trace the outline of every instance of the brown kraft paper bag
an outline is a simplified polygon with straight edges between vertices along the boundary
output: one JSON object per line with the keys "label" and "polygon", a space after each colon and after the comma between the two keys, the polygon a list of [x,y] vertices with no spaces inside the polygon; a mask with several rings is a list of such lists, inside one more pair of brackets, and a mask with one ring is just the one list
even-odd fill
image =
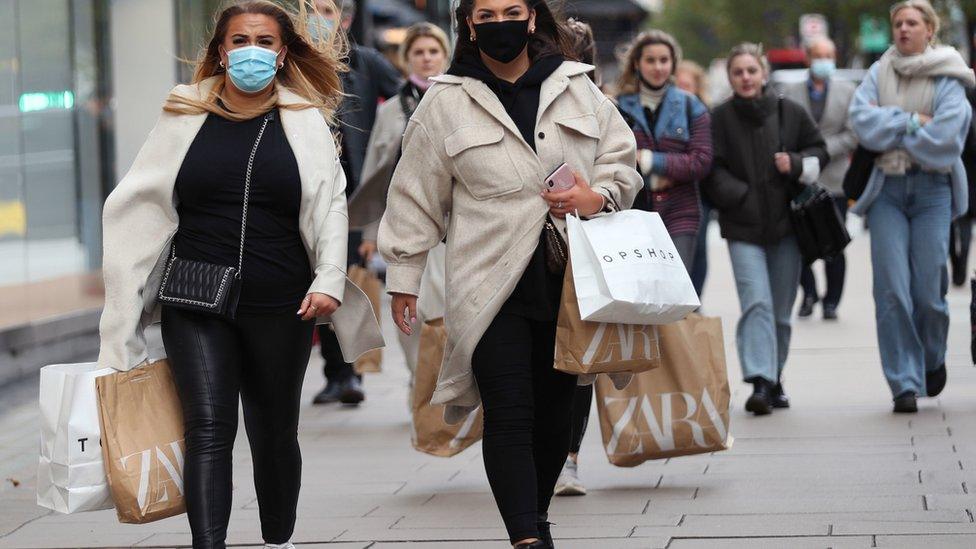
{"label": "brown kraft paper bag", "polygon": [[483,431],[483,415],[481,407],[470,413],[463,422],[455,425],[448,424],[444,419],[444,406],[430,404],[436,385],[442,362],[447,335],[443,319],[436,319],[425,322],[422,328],[418,360],[411,397],[412,425],[412,444],[416,450],[429,454],[442,457],[454,456],[481,439]]}
{"label": "brown kraft paper bag", "polygon": [[[381,281],[374,273],[363,267],[357,265],[350,268],[347,275],[350,281],[364,291],[373,306],[374,314],[379,322],[380,316],[381,299],[383,291],[383,286]],[[361,356],[354,364],[354,371],[359,375],[366,373],[381,373],[382,349],[374,349]]]}
{"label": "brown kraft paper bag", "polygon": [[649,460],[719,451],[731,448],[732,440],[729,429],[729,413],[730,391],[727,376],[721,320],[693,314],[674,324],[658,326],[661,352],[661,367],[635,376],[629,386],[618,391],[605,375],[598,378],[596,384],[597,406],[604,446],[610,463],[623,467],[632,467]]}
{"label": "brown kraft paper bag", "polygon": [[554,365],[556,369],[573,375],[608,373],[639,373],[657,368],[661,362],[656,326],[606,323],[585,321],[581,319],[572,273],[572,265],[568,263],[564,280],[556,334],[556,349]]}
{"label": "brown kraft paper bag", "polygon": [[125,372],[119,372],[97,378],[96,382],[102,438],[102,449],[109,489],[113,497],[120,522],[138,524],[153,522],[185,512],[183,477],[183,465],[185,448],[183,419],[180,403],[168,362],[163,360]]}

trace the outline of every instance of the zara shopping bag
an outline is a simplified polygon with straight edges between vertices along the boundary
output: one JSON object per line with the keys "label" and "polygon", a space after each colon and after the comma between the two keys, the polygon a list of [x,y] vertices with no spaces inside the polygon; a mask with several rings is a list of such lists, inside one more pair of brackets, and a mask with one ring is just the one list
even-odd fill
{"label": "zara shopping bag", "polygon": [[412,422],[412,444],[416,450],[429,454],[442,457],[448,457],[456,455],[482,438],[483,428],[483,415],[481,407],[470,413],[463,422],[455,425],[448,424],[444,419],[444,406],[430,404],[441,366],[447,335],[442,318],[425,322],[422,328],[419,355],[411,398]]}
{"label": "zara shopping bag", "polygon": [[130,371],[118,372],[98,378],[96,382],[103,439],[102,449],[110,488],[120,522],[140,524],[156,521],[185,512],[183,477],[183,458],[185,450],[184,429],[181,406],[168,362],[163,360]]}
{"label": "zara shopping bag", "polygon": [[682,321],[658,327],[661,351],[661,367],[637,375],[627,387],[619,391],[604,375],[598,378],[596,384],[597,407],[604,446],[610,463],[623,467],[632,467],[649,460],[719,451],[731,448],[729,417],[730,390],[727,376],[721,320],[692,314]]}
{"label": "zara shopping bag", "polygon": [[96,363],[46,365],[40,372],[39,397],[41,432],[37,482],[37,504],[61,513],[73,513],[113,508],[113,504],[106,478],[101,446],[101,433],[96,392],[96,378],[116,371],[110,368],[99,368]]}
{"label": "zara shopping bag", "polygon": [[566,217],[571,261],[576,292],[582,319],[590,321],[644,325],[676,322],[701,305],[689,276],[658,213],[636,210],[626,210],[583,222],[572,215]]}
{"label": "zara shopping bag", "polygon": [[[365,267],[356,265],[349,268],[347,277],[354,284],[364,291],[372,306],[374,314],[379,322],[380,309],[383,286],[379,278]],[[355,361],[354,368],[356,374],[373,373],[381,373],[382,357],[382,349],[372,349]]]}
{"label": "zara shopping bag", "polygon": [[584,375],[604,373],[639,373],[658,367],[660,363],[660,353],[656,326],[585,321],[581,319],[574,286],[572,265],[567,265],[556,329],[556,347],[554,365],[555,369],[574,375]]}

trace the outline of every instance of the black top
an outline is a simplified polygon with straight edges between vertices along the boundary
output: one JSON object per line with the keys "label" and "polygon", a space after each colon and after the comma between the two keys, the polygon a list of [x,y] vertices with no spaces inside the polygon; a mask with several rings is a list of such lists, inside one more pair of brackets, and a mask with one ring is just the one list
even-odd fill
{"label": "black top", "polygon": [[[268,124],[253,162],[242,274],[242,285],[238,312],[246,314],[275,314],[296,311],[312,281],[312,270],[299,233],[299,212],[301,196],[301,183],[297,163],[277,114]],[[175,190],[178,200],[179,228],[175,239],[176,253],[179,257],[237,267],[245,175],[249,156],[265,116],[241,122],[232,121],[210,113],[189,149],[176,179]]]}
{"label": "black top", "polygon": [[[785,98],[781,100],[772,92],[755,99],[733,98],[716,108],[712,116],[712,128],[714,157],[712,173],[702,182],[702,190],[718,210],[722,236],[728,240],[743,241],[763,246],[777,243],[792,232],[790,201],[800,189],[799,178],[802,172],[802,157],[818,157],[821,167],[829,161],[824,140],[810,115],[800,104]],[[789,152],[793,171],[787,175],[780,174],[775,168],[774,155],[780,151]]]}
{"label": "black top", "polygon": [[[563,63],[563,56],[556,55],[538,59],[520,79],[512,83],[497,78],[483,63],[480,56],[468,56],[454,63],[448,73],[454,75],[476,78],[482,81],[495,93],[527,144],[536,150],[535,131],[540,100],[541,84]],[[545,265],[544,238],[542,232],[539,243],[527,267],[512,294],[499,312],[513,314],[539,321],[555,321],[558,315],[562,289],[563,276],[550,273]]]}

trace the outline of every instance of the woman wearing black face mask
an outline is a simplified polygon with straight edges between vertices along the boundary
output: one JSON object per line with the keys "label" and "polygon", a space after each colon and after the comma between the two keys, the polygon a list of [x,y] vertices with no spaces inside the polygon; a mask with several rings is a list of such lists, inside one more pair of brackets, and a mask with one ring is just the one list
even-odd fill
{"label": "woman wearing black face mask", "polygon": [[[488,479],[514,547],[552,548],[547,513],[554,486],[570,447],[572,402],[577,378],[553,370],[556,321],[564,272],[554,257],[558,233],[565,239],[565,214],[573,212],[587,218],[630,207],[641,184],[633,135],[617,110],[587,76],[594,67],[571,61],[573,46],[569,32],[542,0],[461,0],[456,12],[458,41],[451,69],[429,89],[409,122],[378,237],[379,249],[388,263],[387,279],[395,322],[404,333],[412,333],[420,281],[428,253],[446,234],[447,345],[433,403],[447,405],[446,420],[458,421],[481,402],[484,408],[484,458]],[[562,192],[543,193],[544,179],[564,162],[576,172],[575,185]]]}

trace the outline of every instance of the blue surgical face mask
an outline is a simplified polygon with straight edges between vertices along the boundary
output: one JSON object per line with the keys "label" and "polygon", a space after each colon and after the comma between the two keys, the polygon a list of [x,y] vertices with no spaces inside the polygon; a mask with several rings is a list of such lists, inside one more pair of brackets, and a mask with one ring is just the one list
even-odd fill
{"label": "blue surgical face mask", "polygon": [[811,62],[810,71],[814,78],[821,80],[828,80],[836,71],[836,64],[834,60],[830,59],[816,59]]}
{"label": "blue surgical face mask", "polygon": [[336,28],[336,21],[318,14],[313,14],[308,21],[308,31],[313,40],[322,41],[326,41],[330,40]]}
{"label": "blue surgical face mask", "polygon": [[274,78],[277,71],[277,52],[258,46],[247,46],[228,51],[228,64],[227,71],[234,85],[240,90],[247,93],[255,93],[264,90]]}

